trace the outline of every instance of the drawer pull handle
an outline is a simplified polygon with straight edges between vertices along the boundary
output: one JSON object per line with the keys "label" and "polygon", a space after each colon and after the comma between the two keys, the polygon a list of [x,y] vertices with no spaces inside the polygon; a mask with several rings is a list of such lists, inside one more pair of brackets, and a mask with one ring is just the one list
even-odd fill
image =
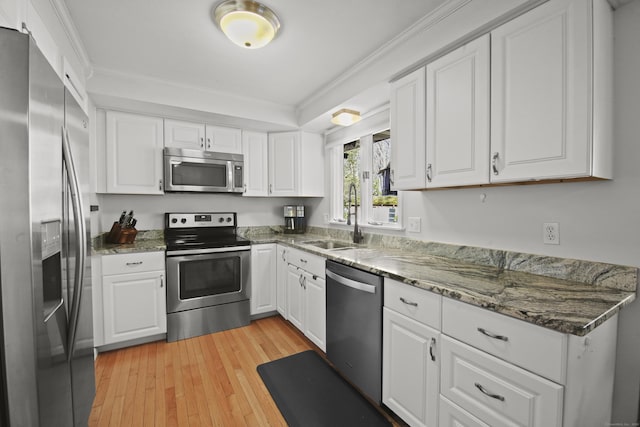
{"label": "drawer pull handle", "polygon": [[308,261],[302,258],[300,258],[300,260],[301,262],[306,264]]}
{"label": "drawer pull handle", "polygon": [[432,336],[429,348],[429,353],[432,361],[435,362],[436,360],[433,350],[436,344],[436,341]]}
{"label": "drawer pull handle", "polygon": [[476,382],[475,384],[474,382],[475,387],[479,390],[484,394],[494,399],[502,401],[505,401],[505,397],[500,395],[491,393],[485,389],[482,385]]}
{"label": "drawer pull handle", "polygon": [[127,262],[126,265],[129,266],[134,266],[143,264],[143,261],[138,261],[136,262]]}
{"label": "drawer pull handle", "polygon": [[408,305],[416,307],[418,306],[418,303],[416,302],[409,301],[404,298],[405,297],[399,297],[400,301],[405,304]]}
{"label": "drawer pull handle", "polygon": [[507,336],[492,334],[494,333],[489,332],[483,328],[480,328],[480,327],[476,329],[481,333],[491,338],[498,339],[496,340],[501,340],[506,342],[510,340],[509,339]]}

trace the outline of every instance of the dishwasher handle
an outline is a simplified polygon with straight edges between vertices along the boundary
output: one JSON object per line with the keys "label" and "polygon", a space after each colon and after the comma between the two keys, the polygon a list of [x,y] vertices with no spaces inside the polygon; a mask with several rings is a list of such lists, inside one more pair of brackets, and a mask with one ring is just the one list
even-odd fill
{"label": "dishwasher handle", "polygon": [[326,276],[334,280],[338,283],[352,288],[358,290],[363,291],[369,293],[375,294],[376,290],[376,286],[346,278],[333,272],[329,270],[326,270]]}

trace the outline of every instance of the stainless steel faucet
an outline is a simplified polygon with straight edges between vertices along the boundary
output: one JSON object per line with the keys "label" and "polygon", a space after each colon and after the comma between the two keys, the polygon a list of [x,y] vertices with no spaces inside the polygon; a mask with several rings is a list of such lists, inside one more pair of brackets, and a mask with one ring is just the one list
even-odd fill
{"label": "stainless steel faucet", "polygon": [[363,238],[362,232],[358,227],[357,204],[357,192],[355,184],[351,183],[349,187],[348,204],[348,209],[349,209],[347,221],[347,225],[351,225],[351,202],[352,188],[353,190],[354,198],[355,216],[353,236],[353,242],[357,244],[358,243],[362,242]]}

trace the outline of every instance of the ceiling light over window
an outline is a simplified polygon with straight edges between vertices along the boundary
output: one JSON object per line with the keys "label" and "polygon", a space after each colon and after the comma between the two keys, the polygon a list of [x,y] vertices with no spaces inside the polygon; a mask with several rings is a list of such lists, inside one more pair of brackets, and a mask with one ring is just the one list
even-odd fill
{"label": "ceiling light over window", "polygon": [[349,126],[361,120],[360,112],[348,109],[341,109],[341,110],[334,112],[332,116],[331,122],[337,125],[345,126]]}
{"label": "ceiling light over window", "polygon": [[280,23],[278,18],[273,11],[266,6],[258,2],[250,0],[226,0],[216,6],[213,11],[213,16],[214,20],[218,26],[231,41],[239,46],[250,49],[255,49],[260,48],[268,44],[276,35],[280,27]]}

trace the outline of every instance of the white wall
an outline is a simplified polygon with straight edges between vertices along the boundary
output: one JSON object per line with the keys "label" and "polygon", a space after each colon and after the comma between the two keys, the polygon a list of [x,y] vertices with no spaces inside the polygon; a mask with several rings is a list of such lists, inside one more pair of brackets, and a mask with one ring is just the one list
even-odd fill
{"label": "white wall", "polygon": [[263,225],[284,225],[283,214],[283,206],[289,204],[303,204],[308,205],[308,199],[272,198],[261,198],[245,197],[220,193],[211,194],[195,193],[177,193],[160,196],[114,195],[98,194],[99,212],[98,232],[108,232],[123,210],[133,210],[138,221],[135,229],[141,230],[164,229],[164,212],[193,212],[197,211],[212,212],[238,212],[238,225],[241,227]]}
{"label": "white wall", "polygon": [[[401,233],[408,237],[426,240],[606,262],[640,267],[640,49],[640,1],[636,0],[618,9],[614,14],[615,43],[614,48],[614,177],[612,181],[463,189],[422,192],[403,192],[405,215],[422,217],[422,233]],[[614,410],[614,421],[631,423],[637,421],[640,381],[640,302],[635,302],[621,312],[618,352],[618,369]],[[544,222],[558,222],[560,226],[560,245],[543,245],[542,240],[542,226]],[[329,212],[328,199],[314,203],[315,211],[309,222],[313,225],[322,225],[322,214]],[[481,194],[486,194],[486,201],[481,201]]]}

